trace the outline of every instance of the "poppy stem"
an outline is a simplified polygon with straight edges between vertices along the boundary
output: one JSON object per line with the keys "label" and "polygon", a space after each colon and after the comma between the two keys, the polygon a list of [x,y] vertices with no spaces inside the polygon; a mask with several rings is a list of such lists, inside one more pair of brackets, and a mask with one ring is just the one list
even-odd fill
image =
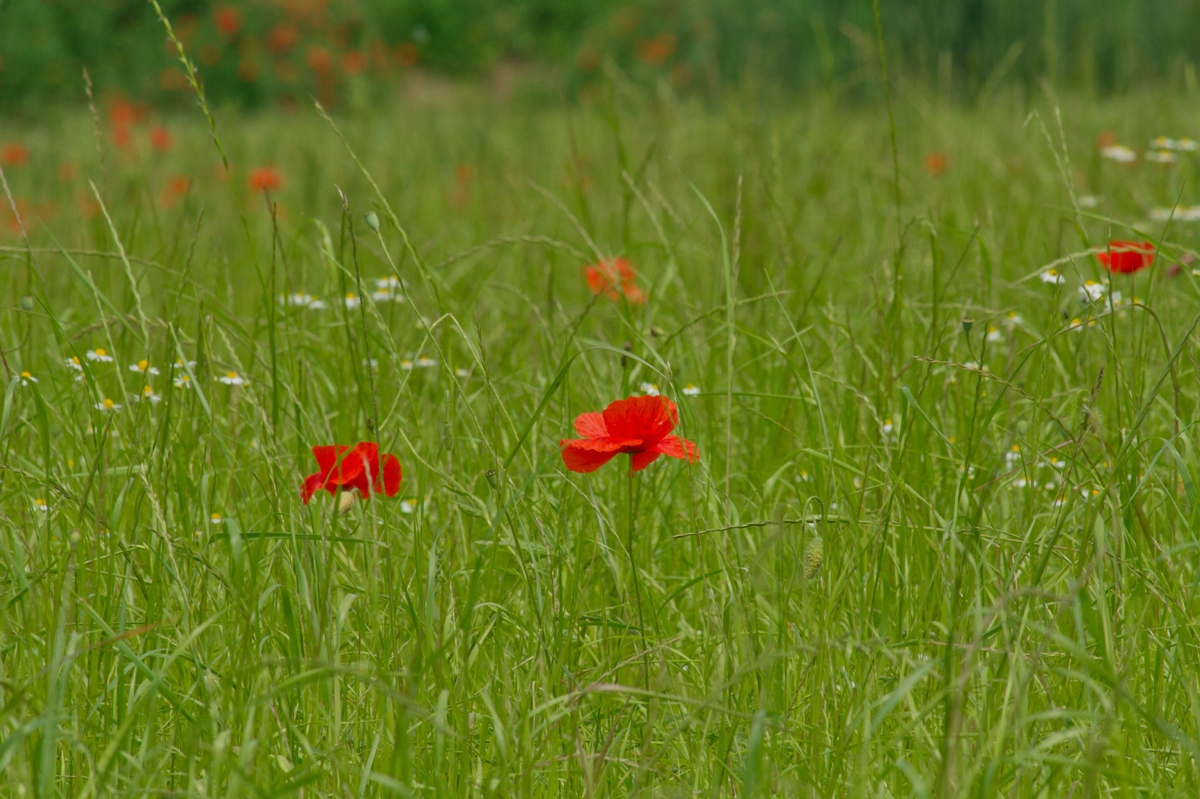
{"label": "poppy stem", "polygon": [[638,618],[638,627],[643,653],[643,682],[645,688],[649,689],[648,676],[649,671],[648,652],[642,606],[640,586],[640,578],[634,554],[634,535],[636,527],[635,488],[636,476],[632,469],[632,455],[627,488],[628,505],[627,510],[627,541],[628,553],[633,579],[634,592]]}

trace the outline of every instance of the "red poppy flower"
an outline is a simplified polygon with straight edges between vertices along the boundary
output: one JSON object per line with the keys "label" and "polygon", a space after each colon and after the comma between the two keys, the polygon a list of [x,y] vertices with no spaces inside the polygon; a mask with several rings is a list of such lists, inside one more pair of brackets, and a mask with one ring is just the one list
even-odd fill
{"label": "red poppy flower", "polygon": [[564,464],[572,471],[588,473],[596,470],[620,453],[631,454],[631,470],[636,472],[645,468],[662,454],[692,462],[699,460],[695,443],[670,434],[679,421],[675,403],[661,396],[640,396],[612,402],[603,412],[590,412],[579,415],[575,422],[576,432],[584,438],[562,440],[560,444]]}
{"label": "red poppy flower", "polygon": [[267,48],[273,55],[279,55],[289,50],[298,39],[300,35],[298,28],[294,24],[285,21],[277,23],[269,32],[267,38]]}
{"label": "red poppy flower", "polygon": [[593,294],[605,294],[610,300],[618,301],[622,293],[630,304],[642,304],[647,296],[637,284],[637,274],[632,264],[624,258],[615,258],[587,266],[585,270],[586,279]]}
{"label": "red poppy flower", "polygon": [[249,175],[248,182],[251,189],[255,191],[272,190],[278,190],[281,185],[281,177],[279,171],[274,167],[260,167],[251,171]]}
{"label": "red poppy flower", "polygon": [[149,136],[150,144],[154,149],[165,152],[171,148],[173,142],[173,138],[169,130],[163,127],[156,127],[150,130]]}
{"label": "red poppy flower", "polygon": [[214,24],[221,33],[227,36],[232,36],[236,35],[242,26],[243,18],[241,13],[235,8],[231,6],[222,6],[214,10],[213,14]]}
{"label": "red poppy flower", "polygon": [[24,145],[17,143],[5,144],[0,151],[0,164],[7,166],[19,166],[24,164],[28,161],[29,155],[29,151]]}
{"label": "red poppy flower", "polygon": [[924,164],[926,171],[935,176],[943,174],[946,170],[948,163],[948,158],[944,153],[938,152],[934,152],[929,154],[925,157]]}
{"label": "red poppy flower", "polygon": [[1125,274],[1134,273],[1153,264],[1155,249],[1154,245],[1148,242],[1111,241],[1108,246],[1108,250],[1097,254],[1097,260],[1111,272]]}
{"label": "red poppy flower", "polygon": [[364,500],[369,498],[373,489],[391,498],[399,491],[402,475],[400,463],[394,455],[386,454],[380,456],[377,443],[372,442],[361,442],[353,448],[343,445],[314,446],[312,450],[319,467],[319,471],[306,477],[302,489],[302,498],[305,505],[317,491],[323,488],[332,495],[357,489]]}

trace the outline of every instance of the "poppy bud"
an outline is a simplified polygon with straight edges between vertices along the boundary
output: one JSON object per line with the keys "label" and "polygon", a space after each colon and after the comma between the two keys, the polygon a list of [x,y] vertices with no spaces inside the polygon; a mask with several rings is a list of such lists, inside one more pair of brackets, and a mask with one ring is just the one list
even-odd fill
{"label": "poppy bud", "polygon": [[349,512],[353,506],[357,503],[360,497],[358,492],[353,490],[343,491],[339,494],[338,505],[338,515],[341,516]]}
{"label": "poppy bud", "polygon": [[19,302],[21,310],[26,311],[32,311],[34,307],[34,298],[30,295],[26,294],[21,297]]}
{"label": "poppy bud", "polygon": [[365,425],[368,431],[373,434],[375,431],[375,423],[372,418],[368,417],[365,421]]}
{"label": "poppy bud", "polygon": [[71,547],[77,546],[82,541],[82,532],[78,529],[72,529],[68,536],[68,540]]}
{"label": "poppy bud", "polygon": [[973,320],[969,318],[963,318],[961,323],[962,329],[965,334],[969,335],[971,330],[973,326]]}
{"label": "poppy bud", "polygon": [[485,477],[490,487],[494,490],[498,490],[499,486],[498,478],[496,470],[493,469],[486,472]]}
{"label": "poppy bud", "polygon": [[380,228],[379,216],[373,211],[364,214],[364,221],[368,228],[369,228],[374,232],[379,232]]}

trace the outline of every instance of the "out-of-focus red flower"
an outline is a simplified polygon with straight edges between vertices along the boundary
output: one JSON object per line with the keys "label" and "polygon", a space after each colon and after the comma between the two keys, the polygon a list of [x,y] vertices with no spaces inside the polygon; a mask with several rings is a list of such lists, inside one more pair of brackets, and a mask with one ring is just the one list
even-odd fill
{"label": "out-of-focus red flower", "polygon": [[410,43],[402,43],[395,48],[395,59],[397,64],[402,67],[409,67],[414,66],[418,63],[420,56],[420,51],[417,45]]}
{"label": "out-of-focus red flower", "polygon": [[173,137],[169,130],[163,127],[153,127],[149,133],[149,138],[151,146],[155,149],[164,152],[171,149],[173,142]]}
{"label": "out-of-focus red flower", "polygon": [[240,11],[233,6],[225,5],[219,7],[214,10],[213,15],[214,24],[219,32],[225,36],[232,37],[236,35],[241,28],[243,21],[243,17]]}
{"label": "out-of-focus red flower", "polygon": [[1106,130],[1098,134],[1095,140],[1096,151],[1102,151],[1108,148],[1116,146],[1119,142],[1117,134],[1111,131]]}
{"label": "out-of-focus red flower", "polygon": [[1097,259],[1105,268],[1114,273],[1129,274],[1151,266],[1154,260],[1155,252],[1155,246],[1148,242],[1116,241],[1109,241],[1108,250],[1097,254]]}
{"label": "out-of-focus red flower", "polygon": [[670,434],[679,421],[675,403],[661,396],[640,396],[612,402],[603,412],[590,412],[579,415],[575,422],[576,432],[583,438],[561,440],[560,445],[564,464],[572,471],[584,473],[595,471],[618,454],[631,454],[631,471],[641,471],[662,454],[692,462],[699,460],[695,443]]}
{"label": "out-of-focus red flower", "polygon": [[946,171],[948,164],[948,158],[943,152],[932,152],[927,155],[924,160],[924,167],[926,171],[932,175],[937,176],[941,175]]}
{"label": "out-of-focus red flower", "polygon": [[630,304],[642,304],[647,296],[637,284],[637,273],[632,264],[625,258],[613,258],[585,268],[585,276],[592,294],[603,294],[615,302],[623,295]]}
{"label": "out-of-focus red flower", "polygon": [[373,442],[362,442],[351,448],[345,445],[313,446],[312,451],[318,463],[319,471],[306,477],[302,486],[302,500],[306,504],[317,491],[323,489],[333,495],[357,489],[363,499],[368,499],[373,491],[392,498],[399,490],[402,479],[401,465],[395,455],[388,454],[380,455],[377,444]]}
{"label": "out-of-focus red flower", "polygon": [[0,148],[0,164],[10,167],[23,165],[28,161],[29,155],[28,149],[23,145],[19,143],[9,143]]}
{"label": "out-of-focus red flower", "polygon": [[342,62],[342,72],[348,76],[353,76],[361,74],[366,70],[367,60],[363,52],[359,50],[350,50],[343,55]]}
{"label": "out-of-focus red flower", "polygon": [[648,65],[656,67],[663,65],[675,51],[678,44],[678,39],[673,33],[663,32],[652,39],[638,41],[636,49],[639,59]]}
{"label": "out-of-focus red flower", "polygon": [[109,120],[112,125],[130,125],[138,121],[140,116],[139,111],[133,103],[123,98],[118,97],[111,100],[109,104],[108,115]]}
{"label": "out-of-focus red flower", "polygon": [[275,24],[268,33],[266,43],[268,51],[275,55],[279,55],[288,51],[298,39],[300,34],[296,25],[291,22],[283,21]]}
{"label": "out-of-focus red flower", "polygon": [[282,181],[280,173],[278,169],[272,166],[255,168],[250,173],[248,179],[248,183],[251,189],[257,192],[265,190],[274,191],[280,188]]}
{"label": "out-of-focus red flower", "polygon": [[306,62],[311,70],[319,75],[327,74],[331,71],[333,64],[333,59],[332,55],[328,49],[320,45],[311,45],[306,52]]}
{"label": "out-of-focus red flower", "polygon": [[190,190],[191,184],[191,178],[185,175],[177,175],[171,177],[168,181],[167,187],[170,192],[177,196],[181,196],[185,194]]}

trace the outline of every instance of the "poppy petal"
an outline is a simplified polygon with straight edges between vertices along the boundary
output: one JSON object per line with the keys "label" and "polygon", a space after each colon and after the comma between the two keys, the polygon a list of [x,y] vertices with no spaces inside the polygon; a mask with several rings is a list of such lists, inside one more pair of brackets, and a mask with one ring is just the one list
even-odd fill
{"label": "poppy petal", "polygon": [[326,445],[324,446],[314,446],[312,449],[313,454],[317,461],[321,473],[327,475],[332,472],[340,456],[350,448],[345,445]]}
{"label": "poppy petal", "polygon": [[667,436],[653,446],[653,450],[661,454],[691,462],[698,462],[698,453],[696,445],[691,441],[675,436]]}
{"label": "poppy petal", "polygon": [[384,456],[382,465],[383,477],[383,493],[388,497],[393,497],[398,491],[400,487],[402,479],[402,473],[400,463],[397,457],[389,454]]}
{"label": "poppy petal", "polygon": [[564,463],[569,470],[581,473],[589,473],[598,469],[616,456],[617,451],[599,451],[592,448],[578,445],[593,442],[587,441],[564,441],[562,445],[562,455]]}
{"label": "poppy petal", "polygon": [[323,485],[325,481],[325,476],[320,472],[307,476],[302,487],[302,500],[306,505],[311,498]]}
{"label": "poppy petal", "polygon": [[662,454],[656,449],[652,448],[631,454],[631,471],[636,472],[644,469]]}
{"label": "poppy petal", "polygon": [[588,412],[579,415],[575,421],[575,429],[578,434],[584,438],[595,439],[604,438],[608,437],[609,433],[603,415],[597,412]]}
{"label": "poppy petal", "polygon": [[602,413],[610,436],[630,439],[637,438],[649,443],[656,442],[668,434],[674,427],[678,419],[676,407],[672,401],[660,396],[640,396],[612,402]]}

